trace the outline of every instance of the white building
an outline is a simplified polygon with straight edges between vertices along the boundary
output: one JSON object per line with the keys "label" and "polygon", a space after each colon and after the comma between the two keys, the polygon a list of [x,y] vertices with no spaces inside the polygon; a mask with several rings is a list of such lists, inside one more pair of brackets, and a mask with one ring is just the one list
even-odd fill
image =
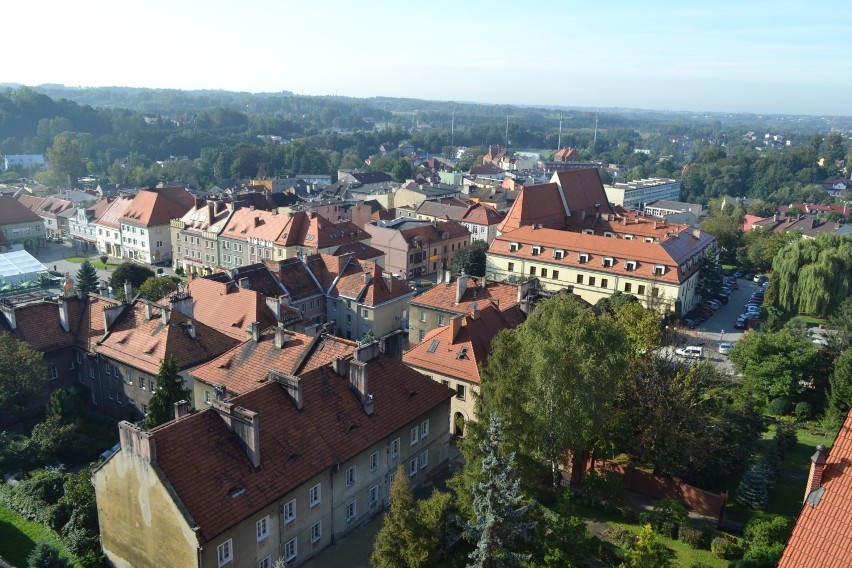
{"label": "white building", "polygon": [[677,201],[680,196],[681,181],[673,179],[650,178],[635,181],[623,182],[618,182],[612,185],[605,185],[604,188],[609,202],[613,205],[618,205],[630,209],[641,209],[644,204],[652,201],[661,200]]}

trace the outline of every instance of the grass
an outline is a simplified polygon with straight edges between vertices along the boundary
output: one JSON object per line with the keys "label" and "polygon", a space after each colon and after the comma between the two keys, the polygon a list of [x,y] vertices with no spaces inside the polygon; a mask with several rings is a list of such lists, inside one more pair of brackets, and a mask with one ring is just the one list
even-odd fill
{"label": "grass", "polygon": [[89,260],[94,267],[98,269],[110,270],[114,269],[120,265],[118,264],[108,262],[105,264],[100,261],[99,257],[89,257],[76,255],[74,256],[65,257],[63,260],[71,262],[80,264],[85,260]]}
{"label": "grass", "polygon": [[61,555],[74,561],[74,566],[81,566],[68,551],[66,547],[54,533],[41,524],[27,520],[4,505],[0,504],[0,554],[3,558],[14,566],[23,567],[27,566],[27,558],[35,546],[41,542],[47,542],[60,550]]}

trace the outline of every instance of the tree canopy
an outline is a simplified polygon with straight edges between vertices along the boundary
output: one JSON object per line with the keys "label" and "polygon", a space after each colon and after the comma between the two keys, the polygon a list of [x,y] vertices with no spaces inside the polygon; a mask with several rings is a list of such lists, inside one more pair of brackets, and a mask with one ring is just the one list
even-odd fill
{"label": "tree canopy", "polygon": [[825,233],[819,235],[814,239],[800,239],[781,248],[773,260],[773,273],[778,282],[778,303],[784,309],[792,313],[826,316],[832,314],[840,305],[843,300],[852,294],[852,239],[838,235]]}
{"label": "tree canopy", "polygon": [[161,364],[156,380],[155,389],[148,407],[148,413],[145,419],[145,428],[149,430],[174,418],[174,404],[182,400],[188,401],[191,393],[185,386],[183,378],[179,374],[179,369],[177,361],[173,356],[168,356]]}
{"label": "tree canopy", "polygon": [[95,268],[89,260],[85,259],[78,270],[76,277],[77,281],[75,287],[77,291],[86,294],[90,292],[97,292],[99,288],[99,282],[97,272]]}
{"label": "tree canopy", "polygon": [[109,282],[110,285],[116,298],[120,299],[124,299],[124,283],[129,281],[135,291],[148,279],[155,276],[155,273],[149,268],[142,265],[131,262],[122,262],[113,272]]}
{"label": "tree canopy", "polygon": [[176,291],[180,282],[180,278],[174,277],[153,276],[146,279],[139,287],[139,292],[143,293],[148,300],[156,302]]}
{"label": "tree canopy", "polygon": [[10,333],[0,333],[0,412],[19,412],[31,406],[44,392],[46,381],[46,370],[42,353],[31,348],[28,343],[18,340]]}
{"label": "tree canopy", "polygon": [[488,245],[483,241],[475,241],[468,246],[457,250],[452,257],[452,269],[453,273],[458,274],[462,272],[469,275],[481,277],[485,276],[486,264],[486,253],[488,249]]}
{"label": "tree canopy", "polygon": [[735,343],[729,355],[736,371],[743,374],[743,385],[767,404],[775,398],[784,398],[791,400],[802,392],[804,382],[809,376],[816,352],[815,346],[805,339],[795,337],[788,328],[777,332],[750,332],[745,334],[742,339]]}

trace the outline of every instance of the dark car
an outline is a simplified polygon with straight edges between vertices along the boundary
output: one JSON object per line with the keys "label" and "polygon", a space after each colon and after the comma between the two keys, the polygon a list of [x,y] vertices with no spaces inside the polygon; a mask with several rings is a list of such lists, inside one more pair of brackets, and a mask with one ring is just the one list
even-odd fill
{"label": "dark car", "polygon": [[719,301],[723,304],[727,304],[729,300],[729,296],[726,294],[720,294],[716,296],[715,295],[715,299]]}
{"label": "dark car", "polygon": [[751,273],[745,273],[743,277],[744,279],[748,280],[752,280],[753,278],[753,274]]}
{"label": "dark car", "polygon": [[739,329],[744,329],[746,326],[747,319],[740,317],[733,324],[734,328]]}
{"label": "dark car", "polygon": [[742,278],[744,276],[744,272],[740,270],[738,270],[734,273],[734,277],[740,279],[738,278]]}

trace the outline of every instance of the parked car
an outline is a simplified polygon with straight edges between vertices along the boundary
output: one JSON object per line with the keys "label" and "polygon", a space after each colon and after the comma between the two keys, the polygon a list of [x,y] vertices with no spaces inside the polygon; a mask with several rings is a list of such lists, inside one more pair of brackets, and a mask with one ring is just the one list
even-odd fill
{"label": "parked car", "polygon": [[754,275],[751,273],[747,273],[743,275],[743,278],[746,280],[752,280]]}
{"label": "parked car", "polygon": [[689,329],[693,329],[700,323],[692,319],[684,319],[680,322]]}
{"label": "parked car", "polygon": [[692,358],[699,359],[703,358],[703,348],[699,346],[689,346],[682,348],[677,348],[674,352],[678,355],[687,358]]}
{"label": "parked car", "polygon": [[747,317],[740,316],[734,323],[734,328],[739,329],[744,329],[746,326],[747,321]]}
{"label": "parked car", "polygon": [[733,277],[738,279],[743,277],[744,276],[744,272],[742,270],[738,270],[734,273]]}
{"label": "parked car", "polygon": [[715,296],[714,300],[715,300],[722,303],[723,304],[727,304],[729,300],[729,296],[723,293],[716,296]]}
{"label": "parked car", "polygon": [[755,283],[759,283],[761,280],[761,279],[765,278],[764,276],[757,274],[753,276],[753,280]]}
{"label": "parked car", "polygon": [[721,342],[719,345],[719,350],[718,348],[719,353],[725,355],[729,354],[732,347],[732,343],[728,342]]}

